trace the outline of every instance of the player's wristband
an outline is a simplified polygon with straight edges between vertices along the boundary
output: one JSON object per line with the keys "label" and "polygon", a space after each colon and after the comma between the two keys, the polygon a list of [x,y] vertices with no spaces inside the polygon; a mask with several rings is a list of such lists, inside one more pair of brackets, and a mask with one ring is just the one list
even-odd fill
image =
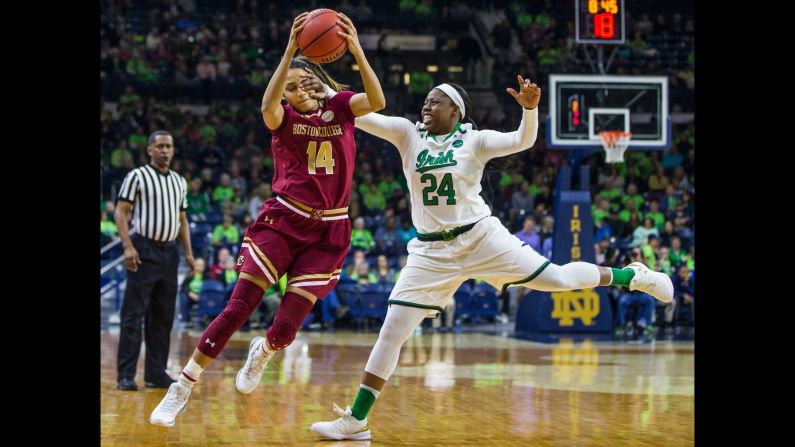
{"label": "player's wristband", "polygon": [[338,93],[332,89],[327,85],[326,84],[322,84],[324,85],[324,90],[326,94],[326,99],[329,99]]}

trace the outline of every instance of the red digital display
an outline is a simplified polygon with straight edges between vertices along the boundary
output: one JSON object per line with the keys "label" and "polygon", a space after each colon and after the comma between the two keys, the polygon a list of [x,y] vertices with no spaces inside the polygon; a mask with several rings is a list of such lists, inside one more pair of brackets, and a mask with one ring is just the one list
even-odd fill
{"label": "red digital display", "polygon": [[612,39],[615,37],[614,20],[614,15],[606,12],[594,15],[594,36],[605,39]]}

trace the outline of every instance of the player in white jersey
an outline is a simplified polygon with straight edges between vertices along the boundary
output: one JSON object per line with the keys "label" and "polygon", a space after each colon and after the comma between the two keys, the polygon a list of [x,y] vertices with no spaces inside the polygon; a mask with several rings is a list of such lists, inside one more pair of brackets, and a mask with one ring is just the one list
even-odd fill
{"label": "player in white jersey", "polygon": [[[633,263],[623,269],[607,268],[584,262],[573,262],[561,266],[554,264],[510,233],[490,211],[480,194],[480,183],[486,163],[491,159],[515,153],[533,147],[537,135],[540,88],[518,75],[519,90],[506,89],[522,108],[522,119],[517,131],[505,133],[476,129],[466,113],[472,110],[467,91],[454,84],[441,84],[428,93],[421,112],[422,122],[412,123],[408,119],[372,113],[356,119],[356,127],[391,142],[401,154],[403,170],[410,186],[412,218],[419,235],[408,243],[408,261],[389,297],[390,306],[378,339],[368,360],[361,385],[352,408],[341,409],[335,404],[334,409],[341,417],[335,421],[313,423],[311,430],[331,439],[370,439],[370,432],[366,416],[396,366],[401,347],[425,317],[442,311],[461,283],[471,278],[483,279],[499,289],[511,286],[523,286],[540,291],[560,291],[612,285],[628,286],[632,290],[641,290],[666,303],[673,299],[673,285],[668,275],[652,271],[640,263]],[[324,91],[311,76],[307,83],[319,91]]]}

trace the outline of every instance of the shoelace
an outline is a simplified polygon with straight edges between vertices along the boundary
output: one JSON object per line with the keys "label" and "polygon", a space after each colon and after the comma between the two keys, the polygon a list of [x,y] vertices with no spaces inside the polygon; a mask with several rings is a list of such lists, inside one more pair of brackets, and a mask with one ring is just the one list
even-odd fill
{"label": "shoelace", "polygon": [[340,407],[335,403],[333,403],[333,408],[334,412],[338,414],[341,418],[342,417],[346,416],[347,410],[345,410]]}
{"label": "shoelace", "polygon": [[162,403],[162,409],[165,410],[174,412],[179,410],[184,403],[187,398],[186,395],[184,400],[176,391],[170,389]]}
{"label": "shoelace", "polygon": [[246,371],[246,376],[249,380],[253,380],[259,375],[260,375],[266,366],[271,356],[262,355],[259,360],[253,360],[247,372]]}

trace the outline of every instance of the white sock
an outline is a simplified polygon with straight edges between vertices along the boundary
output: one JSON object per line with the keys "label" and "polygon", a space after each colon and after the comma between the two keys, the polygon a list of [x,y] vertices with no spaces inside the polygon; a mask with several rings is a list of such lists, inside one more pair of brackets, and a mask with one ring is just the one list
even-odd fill
{"label": "white sock", "polygon": [[183,370],[179,377],[178,381],[182,384],[187,386],[192,389],[193,387],[203,371],[203,368],[191,358],[186,366]]}
{"label": "white sock", "polygon": [[374,389],[364,384],[360,384],[360,388],[363,388],[373,394],[373,395],[376,399],[379,397],[380,393],[381,392]]}
{"label": "white sock", "polygon": [[262,347],[262,352],[264,356],[272,356],[276,351],[271,349],[267,340],[266,336],[263,340],[261,347]]}

